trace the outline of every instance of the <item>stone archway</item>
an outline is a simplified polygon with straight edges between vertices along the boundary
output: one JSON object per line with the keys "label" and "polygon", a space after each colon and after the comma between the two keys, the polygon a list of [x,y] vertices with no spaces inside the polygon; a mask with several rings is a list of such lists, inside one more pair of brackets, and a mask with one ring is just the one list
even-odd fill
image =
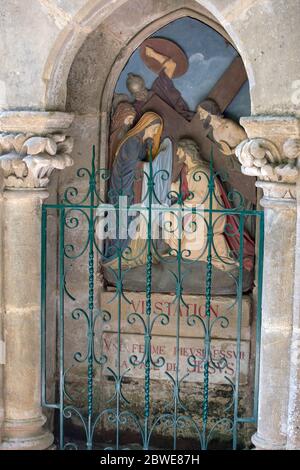
{"label": "stone archway", "polygon": [[[189,9],[182,9],[169,14],[157,21],[152,23],[151,26],[136,34],[132,39],[121,51],[119,55],[115,60],[113,66],[110,70],[109,76],[107,77],[102,95],[100,112],[101,120],[101,127],[100,131],[101,135],[100,140],[100,168],[106,168],[107,166],[105,159],[107,152],[108,131],[107,131],[110,119],[110,112],[112,97],[117,80],[121,71],[128,60],[131,54],[141,43],[150,34],[154,32],[159,28],[170,22],[182,17],[183,16],[191,16],[202,21],[206,18]],[[218,26],[214,28],[225,34],[224,30]],[[105,298],[103,294],[101,298]],[[76,76],[73,70],[74,77]],[[87,52],[85,49],[85,55]]]}
{"label": "stone archway", "polygon": [[[245,63],[251,83],[252,113],[259,116],[242,121],[250,140],[240,149],[239,156],[244,172],[258,177],[265,193],[263,203],[266,208],[266,259],[264,281],[266,294],[263,305],[263,339],[264,349],[262,357],[259,427],[255,442],[258,448],[300,448],[299,425],[299,383],[297,358],[299,350],[298,332],[299,326],[297,303],[293,304],[293,296],[298,300],[299,295],[294,266],[296,247],[296,197],[298,174],[295,164],[299,156],[299,109],[291,99],[292,83],[298,79],[298,60],[295,50],[282,42],[280,37],[273,37],[271,28],[266,32],[266,21],[270,20],[288,38],[287,42],[297,44],[300,29],[293,26],[298,19],[293,1],[270,6],[269,2],[246,1],[242,4],[237,0],[229,1],[225,8],[221,0],[200,0],[195,2],[210,11],[223,26],[234,41]],[[33,60],[37,61],[38,78],[37,97],[34,85],[24,93],[16,92],[19,102],[12,100],[6,108],[12,111],[1,114],[0,125],[2,132],[12,134],[27,133],[42,137],[69,128],[72,117],[49,112],[53,110],[64,111],[67,92],[66,85],[71,65],[82,44],[103,20],[127,4],[125,0],[113,1],[96,1],[82,2],[79,11],[61,19],[63,27],[59,34],[53,28],[49,45],[45,45],[45,55],[33,52]],[[39,206],[45,194],[41,192],[23,190],[32,186],[23,172],[16,185],[12,184],[12,175],[15,179],[15,168],[6,166],[1,158],[1,166],[5,172],[5,181],[4,202],[8,214],[12,203],[18,206],[20,216],[18,220],[7,219],[8,229],[4,238],[5,251],[15,253],[14,258],[5,263],[9,266],[3,288],[5,292],[19,278],[22,292],[30,292],[26,269],[27,259],[23,255],[20,239],[31,240],[39,232]],[[39,387],[37,379],[34,402],[22,402],[23,395],[18,396],[21,411],[15,410],[5,389],[6,397],[4,414],[11,413],[4,439],[6,448],[46,447],[52,439],[40,430],[44,421],[38,406]],[[37,376],[38,360],[32,367],[32,358],[37,357],[39,340],[36,333],[35,341],[22,343],[23,332],[18,332],[17,338],[9,334],[6,338],[8,355],[4,371],[11,379],[14,374],[22,379],[22,370],[27,367]],[[11,317],[26,319],[30,312],[34,326],[38,325],[39,304],[37,290],[25,309],[23,299],[17,304],[4,302],[3,310]],[[19,227],[27,226],[33,212],[36,217],[31,232],[20,232],[20,238],[11,239],[9,235],[16,221]],[[39,266],[39,242],[33,246],[31,260],[35,259],[34,269],[38,280]],[[24,361],[20,364],[10,352],[17,341],[24,354]],[[75,136],[80,126],[78,119],[71,131]],[[32,109],[47,109],[45,113],[28,111]],[[291,341],[293,346],[291,364],[289,352]],[[27,171],[31,169],[21,162],[20,167]],[[35,183],[40,189],[44,187],[37,178]],[[291,394],[288,389],[289,377],[291,381]],[[30,176],[31,183],[36,176],[33,172]],[[11,58],[17,56],[12,49]],[[96,125],[93,136],[99,131]],[[23,271],[18,270],[21,261]],[[12,94],[15,84],[11,82]],[[16,142],[15,153],[19,155]],[[31,23],[26,33],[30,34]],[[24,112],[15,112],[16,107]],[[13,239],[16,246],[10,246]],[[79,154],[75,151],[75,161]],[[280,312],[277,305],[282,305]]]}
{"label": "stone archway", "polygon": [[[243,121],[250,140],[241,152],[240,157],[244,173],[256,175],[263,180],[269,178],[269,176],[264,177],[264,172],[269,171],[274,172],[274,178],[275,188],[280,189],[276,185],[285,178],[275,167],[289,162],[289,158],[284,145],[288,137],[297,138],[297,121],[292,119],[253,119],[249,121]],[[281,402],[281,410],[276,417],[268,412],[260,414],[260,427],[265,435],[255,440],[257,447],[282,447],[285,437],[282,433],[282,425],[287,419],[287,409],[283,401],[287,403],[288,397],[286,390],[284,395],[276,393],[279,402],[278,409]],[[113,87],[117,75],[112,68],[116,66],[116,72],[120,70],[128,58],[131,51],[130,47],[122,49],[121,60],[115,59],[112,67],[106,67],[114,74],[112,82],[106,82],[106,87],[102,95],[101,122],[101,140],[100,155],[104,156],[107,136],[108,111]],[[290,175],[287,167],[286,183],[293,184],[286,194],[291,194],[291,200],[287,198],[278,205],[273,200],[273,194],[268,193],[266,197],[271,199],[270,204],[275,203],[277,211],[280,205],[285,213],[279,225],[284,226],[284,220],[287,216],[291,223],[289,233],[295,232],[295,211],[290,212],[291,208],[295,207],[294,197],[292,189],[295,181],[296,171],[292,167]],[[282,348],[277,347],[275,363],[283,357],[286,365],[284,369],[278,370],[278,383],[286,383],[289,373],[288,369],[289,357],[288,347],[291,337],[291,330],[286,329],[286,339],[281,341]],[[274,391],[268,386],[264,388],[264,383],[268,382],[270,372],[275,370],[274,361],[270,353],[264,357],[267,365],[263,368],[261,389],[263,397],[260,402],[262,410],[267,410],[265,403],[270,401],[270,395]],[[273,288],[271,282],[272,276],[268,275],[268,285],[274,299],[274,291],[278,293],[277,304],[284,295],[290,299],[286,306],[288,313],[291,324],[293,288],[291,282],[285,286],[276,284]],[[269,319],[274,315],[272,302],[268,301],[264,305],[264,309],[263,326],[266,339],[270,334],[268,327]],[[285,248],[289,246],[289,253],[293,259],[295,244],[293,237],[280,241],[280,247],[275,248],[283,253]],[[263,163],[263,173],[255,170],[254,159],[258,165]],[[274,249],[274,239],[270,245],[266,244],[266,248]],[[71,74],[76,79],[75,62]],[[287,134],[284,128],[287,121],[290,125]],[[275,227],[269,229],[281,232],[283,228]],[[268,140],[274,140],[274,145],[268,146]],[[286,271],[285,263],[282,263],[282,273]],[[259,140],[253,143],[251,139],[259,136]],[[69,110],[73,110],[71,99],[69,102]],[[268,254],[268,258],[274,258],[272,254]],[[290,159],[295,161],[296,154]],[[247,169],[249,160],[251,168]],[[278,193],[279,199],[282,199],[281,194]],[[288,264],[293,265],[290,258]],[[138,38],[135,44],[139,44]],[[252,154],[252,143],[254,149]],[[275,429],[274,434],[270,432]],[[79,108],[81,112],[85,110]],[[265,187],[269,189],[269,184]],[[87,53],[86,49],[83,54]]]}
{"label": "stone archway", "polygon": [[101,94],[100,109],[101,122],[100,129],[100,142],[99,146],[100,160],[100,166],[105,167],[107,164],[106,160],[107,152],[108,132],[110,120],[111,105],[116,84],[119,77],[125,65],[135,50],[140,46],[143,41],[154,33],[162,28],[166,25],[180,18],[188,17],[196,19],[209,26],[220,34],[230,43],[235,47],[232,40],[224,29],[208,12],[204,13],[201,8],[199,11],[195,9],[185,7],[174,10],[155,20],[136,33],[122,49],[120,53],[116,58],[112,66],[108,72],[107,78]]}
{"label": "stone archway", "polygon": [[[77,53],[84,42],[92,31],[96,30],[98,26],[116,11],[124,5],[126,5],[126,0],[122,0],[110,5],[104,0],[98,0],[91,3],[89,7],[87,6],[80,11],[77,16],[76,21],[64,30],[57,39],[55,44],[50,53],[43,72],[44,81],[48,84],[45,93],[47,105],[48,109],[64,109],[64,105],[67,93],[66,85],[67,79],[71,65]],[[154,7],[150,26],[145,26],[132,43],[137,44],[165,24],[181,16],[194,16],[221,32],[230,42],[234,41],[240,54],[243,55],[239,45],[238,35],[234,31],[229,22],[222,21],[222,13],[213,2],[205,0],[196,0],[192,2],[185,2],[185,6],[181,6],[182,2],[168,2],[165,8],[160,5],[156,12]],[[246,68],[249,67],[248,74],[251,80],[253,76],[250,63],[247,65],[245,61]],[[128,51],[124,53],[128,58],[134,50],[127,46]],[[164,11],[163,15],[157,12]],[[230,10],[230,4],[227,9]]]}

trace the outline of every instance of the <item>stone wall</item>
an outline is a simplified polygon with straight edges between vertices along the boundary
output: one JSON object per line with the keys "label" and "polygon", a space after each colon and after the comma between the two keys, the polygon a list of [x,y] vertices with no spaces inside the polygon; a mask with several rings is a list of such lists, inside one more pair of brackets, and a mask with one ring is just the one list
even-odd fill
{"label": "stone wall", "polygon": [[[0,72],[0,110],[67,110],[76,113],[70,133],[75,139],[73,156],[75,161],[75,168],[65,170],[59,179],[58,192],[60,197],[64,187],[73,183],[74,170],[82,166],[90,166],[91,144],[96,144],[98,161],[104,164],[107,141],[108,113],[114,85],[121,70],[133,50],[146,37],[175,15],[174,11],[184,8],[184,13],[206,18],[207,23],[213,25],[233,42],[244,60],[251,87],[252,115],[287,115],[300,116],[299,95],[299,57],[297,45],[300,40],[299,19],[300,13],[298,0],[209,0],[187,1],[171,0],[165,1],[87,0],[52,0],[29,0],[20,4],[8,2],[3,6],[0,22],[2,34],[0,49],[5,60]],[[77,270],[79,276],[72,281],[76,284],[81,281],[82,289],[78,299],[84,298],[86,287]],[[67,345],[77,341],[80,349],[82,340],[69,334],[66,338]],[[292,423],[295,399],[290,400],[290,419]],[[72,241],[80,243],[83,233],[78,232]],[[291,377],[291,382],[298,391],[298,377]],[[55,229],[52,235],[51,247],[55,252]],[[297,447],[297,432],[289,445]],[[82,192],[86,186],[83,182],[79,187]],[[83,260],[84,270],[88,260]],[[266,279],[266,283],[271,283],[273,279]],[[51,316],[55,320],[54,308]],[[293,256],[293,246],[289,255]],[[1,412],[1,396],[0,392],[0,416]],[[56,268],[52,266],[53,275]],[[295,332],[296,341],[298,328]],[[283,437],[287,432],[285,427]]]}
{"label": "stone wall", "polygon": [[[7,3],[3,9],[1,29],[3,33],[1,45],[1,53],[6,59],[1,71],[1,108],[6,109],[20,108],[51,109],[65,109],[65,101],[67,93],[67,79],[70,67],[78,51],[89,35],[106,19],[111,21],[115,15],[117,25],[122,21],[122,28],[118,27],[111,28],[116,41],[122,41],[121,47],[128,42],[128,34],[123,24],[125,18],[138,18],[139,28],[131,27],[131,37],[145,25],[169,11],[188,6],[204,9],[220,23],[229,35],[239,51],[245,63],[251,84],[251,94],[254,114],[276,114],[295,113],[299,115],[299,106],[291,102],[292,87],[294,82],[299,80],[299,60],[294,47],[289,47],[299,42],[299,32],[297,26],[299,18],[299,5],[297,0],[229,0],[200,0],[192,2],[182,1],[172,1],[140,2],[137,8],[133,1],[119,0],[75,0],[50,1],[44,0],[28,0],[25,7],[21,7],[13,2]],[[39,44],[34,40],[37,35],[40,39]],[[14,18],[13,22],[8,23],[8,18]],[[269,78],[267,86],[265,77]],[[24,43],[27,47],[24,54]],[[119,34],[125,29],[125,34]]]}

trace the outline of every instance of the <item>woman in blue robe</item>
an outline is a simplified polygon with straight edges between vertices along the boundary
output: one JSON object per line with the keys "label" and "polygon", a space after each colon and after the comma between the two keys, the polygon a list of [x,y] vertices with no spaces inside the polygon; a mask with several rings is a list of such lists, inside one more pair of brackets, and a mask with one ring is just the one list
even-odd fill
{"label": "woman in blue robe", "polygon": [[[157,114],[152,112],[148,112],[143,115],[134,128],[128,132],[118,146],[115,157],[111,174],[108,195],[108,203],[118,208],[119,200],[120,196],[127,197],[127,209],[134,203],[134,188],[135,176],[138,163],[149,159],[149,141],[151,141],[152,153],[154,159],[158,153],[163,126],[162,118]],[[116,258],[120,252],[124,252],[130,241],[129,235],[125,238],[119,236],[119,228],[117,223],[115,239],[108,239],[105,244],[104,257],[103,262],[109,262]],[[127,223],[128,227],[134,217],[127,217]],[[116,214],[117,221],[120,220],[120,214]]]}

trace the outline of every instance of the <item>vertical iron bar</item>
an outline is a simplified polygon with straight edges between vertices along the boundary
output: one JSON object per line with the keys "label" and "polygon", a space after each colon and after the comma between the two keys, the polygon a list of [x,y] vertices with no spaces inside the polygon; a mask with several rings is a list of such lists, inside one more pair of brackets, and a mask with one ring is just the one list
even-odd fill
{"label": "vertical iron bar", "polygon": [[89,320],[88,343],[88,416],[88,427],[87,446],[87,450],[92,450],[92,430],[93,408],[93,371],[94,349],[94,212],[95,182],[95,147],[93,144],[92,169],[90,180],[90,198],[89,221],[89,259],[88,263],[89,279],[89,293],[88,300]]}
{"label": "vertical iron bar", "polygon": [[180,206],[179,218],[177,222],[179,229],[178,243],[177,262],[177,273],[178,275],[176,293],[177,298],[176,317],[176,362],[175,360],[176,368],[175,388],[174,411],[174,421],[173,444],[173,449],[176,450],[177,446],[177,424],[178,406],[179,386],[180,388],[179,379],[179,373],[180,369],[179,364],[180,356],[179,352],[180,342],[180,314],[181,302],[182,288],[181,284],[182,280],[181,267],[181,248],[182,226],[183,221],[182,216],[182,208],[183,202],[181,190],[182,184],[182,176],[180,172],[179,185],[179,198],[178,202]]}
{"label": "vertical iron bar", "polygon": [[264,214],[262,213],[260,214],[259,237],[258,264],[258,284],[257,307],[256,330],[256,345],[255,368],[254,391],[254,414],[255,422],[257,422],[258,414],[258,399],[259,385],[260,359],[261,337],[261,326],[262,304],[263,273],[263,266],[264,244]]}
{"label": "vertical iron bar", "polygon": [[60,213],[60,234],[59,257],[59,396],[60,418],[60,430],[59,445],[61,451],[64,447],[64,279],[65,275],[64,270],[64,246],[65,224],[65,209],[62,209]]}
{"label": "vertical iron bar", "polygon": [[121,381],[121,326],[122,304],[122,294],[123,290],[122,283],[122,252],[120,238],[120,212],[123,206],[122,205],[120,209],[120,196],[123,196],[123,180],[121,180],[121,186],[116,205],[117,217],[116,226],[118,241],[117,253],[118,259],[118,299],[117,338],[117,377],[115,387],[116,385],[116,450],[119,450],[120,442],[120,413],[121,403],[120,399]]}
{"label": "vertical iron bar", "polygon": [[146,275],[146,320],[145,343],[145,396],[144,419],[144,449],[147,450],[149,445],[149,438],[148,433],[149,427],[150,405],[150,379],[151,357],[151,342],[150,321],[152,305],[152,254],[151,247],[152,225],[152,204],[153,182],[152,152],[152,143],[149,143],[149,168],[148,191],[148,213],[147,236],[147,252]]}
{"label": "vertical iron bar", "polygon": [[243,311],[242,313],[243,290],[243,265],[244,243],[244,215],[241,214],[239,224],[240,243],[239,260],[239,272],[238,295],[238,306],[237,329],[237,334],[236,357],[236,374],[235,378],[234,401],[234,411],[233,434],[233,449],[236,450],[237,449],[238,435],[238,414],[239,396],[240,374],[240,363],[241,341],[241,331],[242,319]]}
{"label": "vertical iron bar", "polygon": [[47,211],[43,204],[42,206],[42,214],[41,237],[41,398],[42,406],[46,406],[46,299],[47,277],[46,279],[47,271]]}
{"label": "vertical iron bar", "polygon": [[[60,426],[59,445],[60,449],[65,449],[64,422],[65,367],[64,360],[64,320],[65,308],[64,303],[65,289],[65,240],[66,212],[69,206],[60,205],[42,205],[41,250],[41,388],[42,406],[59,409],[59,422]],[[46,390],[47,368],[46,348],[47,344],[47,244],[47,210],[50,207],[59,209],[59,263],[58,267],[59,279],[58,287],[59,295],[58,303],[59,381],[59,404],[47,404]],[[257,300],[256,344],[253,415],[249,418],[239,418],[239,394],[240,386],[243,292],[243,269],[244,247],[245,211],[239,211],[240,217],[239,229],[240,237],[238,303],[236,360],[236,372],[234,393],[233,444],[235,450],[238,445],[238,424],[257,421],[259,376],[262,297],[264,233],[264,216],[262,212],[252,211],[259,219],[258,273],[257,278],[258,287]],[[96,193],[95,184],[95,147],[93,146],[92,172],[90,178],[90,204],[76,206],[85,210],[89,213],[88,287],[89,285],[88,304],[89,319],[88,326],[88,366],[87,377],[88,381],[87,398],[87,450],[93,449],[92,435],[94,406],[94,378],[93,374],[94,362],[94,208]],[[148,201],[149,200],[147,227],[146,297],[145,360],[144,430],[143,446],[146,451],[149,447],[150,435],[150,424],[151,346],[152,281],[152,204],[154,183],[153,179],[152,148],[150,144],[149,153]],[[208,447],[207,436],[209,405],[209,377],[211,338],[210,331],[211,317],[212,258],[213,236],[213,214],[220,211],[213,211],[214,184],[213,153],[211,149],[210,172],[208,187],[209,200],[207,242],[206,296],[205,311],[205,321],[206,325],[202,414],[202,445],[204,449]],[[177,262],[176,303],[176,363],[174,393],[173,436],[173,448],[176,449],[178,428],[177,423],[178,415],[181,410],[179,397],[180,387],[180,306],[185,303],[182,296],[181,233],[183,227],[181,222],[178,240]],[[122,253],[119,245],[118,252],[118,336],[116,394],[116,450],[120,445],[121,381],[121,342],[122,298]],[[118,215],[117,228],[119,234],[120,216],[120,206],[119,201],[116,206]],[[180,178],[179,204],[182,211],[181,176]],[[180,211],[180,220],[182,223],[182,212]]]}
{"label": "vertical iron bar", "polygon": [[208,416],[209,384],[209,372],[210,350],[210,321],[211,299],[212,268],[212,252],[213,230],[212,211],[213,207],[214,187],[213,158],[213,148],[211,148],[210,163],[210,173],[208,189],[209,189],[209,216],[207,237],[208,241],[207,265],[206,276],[206,296],[205,311],[206,321],[205,344],[204,382],[203,389],[204,390],[203,397],[203,410],[202,414],[203,420],[203,428],[202,432],[203,436],[202,442],[203,442],[204,449],[207,449],[206,435]]}
{"label": "vertical iron bar", "polygon": [[[121,324],[122,302],[122,289],[121,285],[122,273],[122,257],[121,249],[118,254],[118,279],[120,283],[120,290],[118,294],[118,324],[117,331],[118,329],[117,348],[117,380],[116,387],[117,385],[116,406],[116,450],[119,450],[120,440],[120,435],[119,437],[120,431],[119,427],[120,417],[119,419],[120,411],[120,391],[121,369]],[[118,217],[118,221],[119,221],[120,211],[119,204],[118,202],[117,211]],[[119,232],[119,223],[117,225],[117,229]]]}

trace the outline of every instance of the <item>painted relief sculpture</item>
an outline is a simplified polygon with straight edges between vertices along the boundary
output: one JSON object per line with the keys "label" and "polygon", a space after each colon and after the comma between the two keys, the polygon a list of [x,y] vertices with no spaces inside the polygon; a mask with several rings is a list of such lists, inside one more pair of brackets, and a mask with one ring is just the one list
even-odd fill
{"label": "painted relief sculpture", "polygon": [[142,116],[143,112],[143,107],[151,97],[153,93],[147,89],[143,77],[130,73],[129,73],[127,77],[126,84],[128,90],[130,94],[134,101],[132,103],[137,114],[136,119],[137,120]]}
{"label": "painted relief sculpture", "polygon": [[[185,209],[197,206],[203,210],[208,210],[210,205],[209,191],[208,187],[210,179],[210,171],[208,163],[201,158],[198,146],[192,139],[181,139],[178,144],[177,149],[178,156],[184,163],[184,168],[180,178],[171,186],[171,190],[180,194],[185,190],[179,186],[181,185],[187,188],[186,196],[183,205]],[[201,261],[207,261],[207,232],[208,214],[203,212],[203,214],[196,214],[188,213],[183,219],[184,229],[181,239],[181,250],[184,258]],[[218,213],[215,213],[212,218],[214,241],[212,249],[212,263],[219,269],[225,270],[231,268],[234,262],[230,254],[230,249],[227,243],[225,236],[226,217],[220,217]],[[166,240],[169,246],[173,249],[178,249],[178,240],[179,236],[178,223],[178,217],[175,212],[170,212],[168,226],[177,227],[169,233],[166,233]],[[212,202],[211,206],[213,210],[222,210],[223,207],[220,188],[221,184],[218,180],[212,198]],[[191,241],[191,235],[193,230],[197,230],[197,236]]]}
{"label": "painted relief sculpture", "polygon": [[[119,204],[119,197],[126,197],[128,206],[131,206],[135,201],[134,187],[135,177],[139,162],[146,161],[148,157],[148,142],[150,138],[153,144],[153,156],[158,155],[163,124],[160,116],[154,113],[145,113],[136,125],[129,131],[126,134],[119,144],[114,156],[114,160],[111,173],[108,194],[108,202],[115,206]],[[130,244],[130,238],[124,239],[117,238],[107,240],[105,257],[107,261],[115,259],[117,255],[117,249],[125,250]]]}
{"label": "painted relief sculpture", "polygon": [[136,116],[136,112],[132,104],[128,102],[120,102],[116,108],[112,118],[111,125],[111,129],[109,151],[109,164],[111,168],[118,147],[121,141],[124,137],[132,125],[134,121]]}
{"label": "painted relief sculpture", "polygon": [[191,120],[194,114],[189,109],[187,104],[174,84],[173,79],[185,74],[188,69],[188,61],[186,55],[178,45],[171,41],[160,38],[150,38],[144,42],[140,49],[141,58],[150,69],[159,75],[153,83],[151,90],[165,102],[186,119]]}
{"label": "painted relief sculpture", "polygon": [[200,119],[204,121],[212,127],[213,140],[218,144],[222,153],[227,156],[235,154],[235,150],[238,145],[248,137],[244,129],[237,123],[230,119],[224,117],[221,112],[216,103],[208,103],[208,99],[207,101],[198,105],[197,109],[197,113]]}
{"label": "painted relief sculpture", "polygon": [[[115,93],[111,123],[109,154],[110,177],[107,190],[107,202],[118,208],[120,196],[126,197],[128,206],[139,207],[128,211],[127,220],[130,229],[125,237],[105,240],[102,272],[109,283],[115,284],[111,272],[117,269],[119,252],[121,252],[121,266],[129,289],[139,290],[139,281],[145,279],[145,269],[149,255],[147,247],[149,213],[151,209],[152,219],[156,224],[157,240],[151,240],[151,254],[153,279],[152,288],[159,293],[172,291],[173,282],[170,270],[178,257],[179,237],[181,262],[187,276],[183,290],[198,293],[195,282],[195,273],[205,273],[208,256],[208,213],[210,209],[222,212],[240,200],[237,204],[243,207],[243,195],[230,194],[230,186],[221,175],[223,168],[235,171],[240,162],[233,155],[238,144],[246,139],[245,131],[238,123],[223,116],[223,105],[233,99],[222,90],[222,78],[209,95],[196,106],[196,112],[191,109],[173,80],[188,73],[190,62],[188,56],[173,40],[153,36],[142,43],[137,53],[147,70],[156,75],[151,86],[147,88],[145,78],[141,75],[127,70],[123,81],[128,93]],[[242,236],[244,254],[243,269],[251,274],[254,258],[254,243],[246,229],[240,234],[238,217],[224,213],[220,216],[216,211],[212,218],[211,263],[217,277],[218,272],[232,272],[238,268],[237,260]],[[168,209],[156,219],[154,208],[155,204]],[[202,228],[192,242],[189,233],[198,226]],[[182,218],[178,211],[179,204],[184,209],[191,209],[189,213]],[[229,76],[223,75],[224,87],[228,85]],[[194,207],[200,208],[205,212],[191,213]],[[227,283],[220,276],[218,283],[221,287]],[[241,182],[247,201],[248,194],[246,186]],[[210,165],[211,150],[215,161]],[[235,166],[229,162],[235,158]],[[152,159],[149,163],[150,147]],[[250,276],[247,286],[251,286]]]}

